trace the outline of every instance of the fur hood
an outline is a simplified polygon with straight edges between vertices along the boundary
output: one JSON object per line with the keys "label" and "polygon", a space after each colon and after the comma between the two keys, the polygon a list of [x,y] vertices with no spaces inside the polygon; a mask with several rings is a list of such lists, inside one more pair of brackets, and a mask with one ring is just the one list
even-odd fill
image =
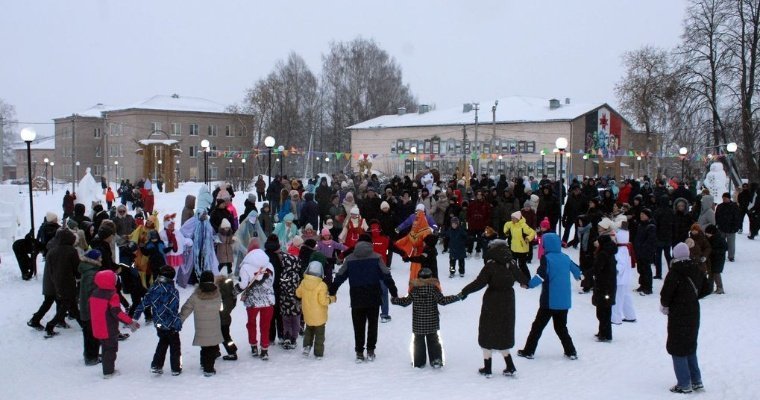
{"label": "fur hood", "polygon": [[428,278],[424,279],[420,278],[419,278],[412,280],[410,283],[412,287],[433,286],[438,286],[440,281],[436,278]]}
{"label": "fur hood", "polygon": [[80,257],[80,261],[83,263],[86,263],[97,267],[101,267],[101,262],[90,258],[83,255],[83,256]]}

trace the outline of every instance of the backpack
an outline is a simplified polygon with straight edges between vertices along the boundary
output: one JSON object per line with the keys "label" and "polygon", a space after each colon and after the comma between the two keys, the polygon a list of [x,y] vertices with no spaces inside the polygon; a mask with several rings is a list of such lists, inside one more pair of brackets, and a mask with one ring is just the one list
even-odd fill
{"label": "backpack", "polygon": [[701,299],[713,293],[713,280],[709,274],[699,271],[702,279],[699,289],[694,282],[690,277],[686,277],[695,293],[697,299]]}

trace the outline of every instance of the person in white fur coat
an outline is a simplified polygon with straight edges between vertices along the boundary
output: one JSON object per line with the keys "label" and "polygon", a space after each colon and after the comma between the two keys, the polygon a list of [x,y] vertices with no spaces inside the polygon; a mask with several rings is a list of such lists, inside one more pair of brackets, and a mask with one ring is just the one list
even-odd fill
{"label": "person in white fur coat", "polygon": [[622,222],[620,229],[616,233],[616,237],[618,245],[618,251],[615,256],[617,263],[617,287],[615,303],[612,307],[611,323],[619,325],[625,322],[636,322],[636,316],[633,303],[633,298],[631,288],[631,282],[635,268],[633,253],[633,246],[629,242],[629,232],[627,229],[627,222]]}

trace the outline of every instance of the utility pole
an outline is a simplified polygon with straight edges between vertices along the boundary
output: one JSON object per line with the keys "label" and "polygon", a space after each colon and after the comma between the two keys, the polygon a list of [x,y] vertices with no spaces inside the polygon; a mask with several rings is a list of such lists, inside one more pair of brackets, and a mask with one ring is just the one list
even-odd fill
{"label": "utility pole", "polygon": [[468,155],[466,151],[467,147],[467,138],[466,125],[463,125],[462,129],[463,131],[462,151],[463,155],[462,160],[462,172],[461,170],[462,179],[465,180],[465,187],[469,187],[469,181],[470,181],[468,177],[469,173],[468,162]]}
{"label": "utility pole", "polygon": [[103,147],[102,151],[103,159],[103,169],[102,174],[108,176],[108,137],[110,133],[108,129],[108,120],[107,113],[104,112],[103,115],[104,119],[103,136]]}
{"label": "utility pole", "polygon": [[[474,170],[476,177],[479,173],[479,153],[478,149],[479,145],[478,138],[478,119],[479,103],[473,103],[475,114],[475,135],[474,144],[476,151],[477,156],[474,162]],[[474,149],[470,148],[471,152]]]}
{"label": "utility pole", "polygon": [[[0,176],[4,178],[5,177],[4,172],[4,148],[5,150],[4,141],[4,118],[0,113]],[[31,191],[30,194],[31,196]]]}
{"label": "utility pole", "polygon": [[[495,100],[494,104],[492,107],[492,126],[493,130],[492,135],[490,150],[492,154],[496,154],[497,152],[494,148],[495,143],[496,131],[496,111],[498,104],[498,100]],[[489,163],[491,162],[490,160]]]}

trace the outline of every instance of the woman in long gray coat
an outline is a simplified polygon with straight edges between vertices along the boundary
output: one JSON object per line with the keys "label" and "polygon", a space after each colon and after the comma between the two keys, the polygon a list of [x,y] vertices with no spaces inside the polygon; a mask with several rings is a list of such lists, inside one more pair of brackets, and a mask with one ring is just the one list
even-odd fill
{"label": "woman in long gray coat", "polygon": [[479,369],[480,374],[490,377],[492,361],[491,357],[493,351],[499,351],[504,357],[506,364],[505,375],[512,375],[516,370],[509,350],[514,346],[515,312],[515,298],[513,286],[516,281],[523,285],[527,285],[529,279],[520,270],[509,249],[507,242],[503,240],[493,240],[484,254],[485,265],[475,280],[463,288],[460,294],[463,298],[472,293],[480,290],[487,286],[483,299],[479,323],[478,343],[483,350],[484,368]]}
{"label": "woman in long gray coat", "polygon": [[221,294],[214,282],[213,272],[205,271],[201,274],[199,286],[181,308],[180,315],[183,323],[190,314],[194,313],[195,332],[193,346],[201,346],[200,357],[204,376],[213,376],[216,372],[214,368],[215,359],[219,353],[219,344],[223,342],[220,313],[222,302]]}

